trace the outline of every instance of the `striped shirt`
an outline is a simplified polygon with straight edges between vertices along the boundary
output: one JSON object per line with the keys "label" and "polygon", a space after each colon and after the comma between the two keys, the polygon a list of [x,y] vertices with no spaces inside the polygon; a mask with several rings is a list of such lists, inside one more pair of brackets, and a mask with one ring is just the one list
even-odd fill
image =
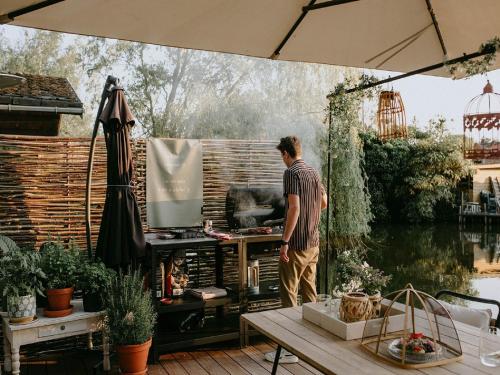
{"label": "striped shirt", "polygon": [[321,210],[322,193],[323,189],[318,172],[314,169],[305,163],[302,159],[297,159],[289,168],[285,170],[283,177],[283,186],[285,198],[285,224],[286,224],[288,209],[288,194],[298,195],[300,203],[300,213],[295,227],[289,240],[289,250],[305,250],[314,247],[319,246],[319,232],[318,228]]}

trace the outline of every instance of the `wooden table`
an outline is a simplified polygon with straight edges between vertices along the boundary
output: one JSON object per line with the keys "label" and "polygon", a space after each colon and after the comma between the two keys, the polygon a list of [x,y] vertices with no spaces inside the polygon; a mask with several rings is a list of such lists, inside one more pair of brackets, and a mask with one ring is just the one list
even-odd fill
{"label": "wooden table", "polygon": [[42,309],[37,309],[37,320],[28,324],[18,325],[10,324],[9,319],[6,313],[1,313],[3,325],[3,334],[4,362],[5,370],[15,375],[20,374],[20,355],[19,357],[20,346],[45,341],[86,334],[88,335],[88,347],[92,349],[92,332],[103,331],[103,357],[104,355],[103,367],[105,371],[109,371],[110,367],[109,356],[109,348],[108,339],[103,330],[104,311],[98,312],[83,312],[83,304],[81,300],[74,300],[70,302],[74,308],[73,313],[65,317],[57,318],[50,318],[44,317]]}
{"label": "wooden table", "polygon": [[[480,374],[500,374],[500,369],[483,366],[480,361],[478,352],[479,342],[479,329],[459,322],[455,322],[461,342],[463,353],[463,360],[442,366],[419,369],[403,369],[377,358],[361,347],[360,340],[345,341],[314,324],[302,319],[302,307],[294,307],[246,314],[241,316],[241,332],[243,345],[248,345],[248,331],[249,325],[278,344],[278,351],[282,347],[294,354],[312,366],[326,374],[343,374],[347,375],[360,374],[380,375],[385,374],[418,374],[443,375],[460,374],[465,375]],[[423,320],[423,311],[416,311],[417,319]],[[275,361],[272,374],[276,373],[278,363]]]}

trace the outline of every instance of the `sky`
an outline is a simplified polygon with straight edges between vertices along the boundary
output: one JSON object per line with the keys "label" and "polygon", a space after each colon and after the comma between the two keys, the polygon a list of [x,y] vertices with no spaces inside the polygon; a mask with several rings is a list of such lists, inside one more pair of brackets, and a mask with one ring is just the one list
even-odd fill
{"label": "sky", "polygon": [[[419,75],[392,82],[383,88],[387,89],[393,88],[393,89],[400,92],[404,103],[407,115],[407,122],[411,123],[412,118],[416,117],[419,125],[422,126],[426,125],[430,119],[435,118],[440,115],[450,120],[448,123],[450,133],[459,134],[463,132],[463,127],[462,118],[467,104],[472,98],[482,93],[483,88],[486,84],[488,79],[493,86],[495,92],[500,92],[500,70],[496,70],[485,75],[474,76],[468,79],[454,80],[453,79]],[[394,76],[394,72],[379,72],[373,71],[372,73],[380,78],[386,78],[389,76]]]}
{"label": "sky", "polygon": [[[467,79],[454,80],[450,78],[444,78],[425,75],[417,75],[383,85],[383,89],[393,89],[400,92],[405,106],[407,117],[407,123],[412,123],[415,117],[419,127],[425,127],[429,120],[441,115],[447,119],[448,129],[452,134],[461,134],[463,130],[462,119],[466,105],[473,98],[481,93],[488,79],[493,86],[495,92],[500,92],[500,69],[483,75],[474,76]],[[8,37],[13,40],[18,39],[25,28],[4,25]],[[378,71],[366,71],[381,79],[396,75],[401,73]]]}

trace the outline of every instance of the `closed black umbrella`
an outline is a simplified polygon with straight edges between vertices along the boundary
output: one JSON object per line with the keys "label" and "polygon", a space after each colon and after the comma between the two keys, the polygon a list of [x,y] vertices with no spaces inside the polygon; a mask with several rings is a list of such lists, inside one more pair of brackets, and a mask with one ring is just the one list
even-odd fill
{"label": "closed black umbrella", "polygon": [[108,267],[119,268],[125,268],[131,264],[135,264],[138,258],[144,256],[145,242],[138,205],[130,184],[133,176],[133,167],[132,152],[130,142],[130,130],[135,122],[126,100],[123,90],[119,88],[114,88],[99,119],[103,124],[107,153],[107,188],[106,199],[99,233],[96,251],[96,257],[100,258]]}

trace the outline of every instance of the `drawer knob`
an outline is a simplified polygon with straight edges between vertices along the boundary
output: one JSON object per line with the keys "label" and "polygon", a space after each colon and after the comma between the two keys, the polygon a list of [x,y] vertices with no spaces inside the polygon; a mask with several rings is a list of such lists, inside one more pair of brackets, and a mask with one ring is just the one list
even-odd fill
{"label": "drawer knob", "polygon": [[62,325],[61,327],[60,325],[60,329],[63,331],[64,331],[66,327],[64,326],[66,325]]}

